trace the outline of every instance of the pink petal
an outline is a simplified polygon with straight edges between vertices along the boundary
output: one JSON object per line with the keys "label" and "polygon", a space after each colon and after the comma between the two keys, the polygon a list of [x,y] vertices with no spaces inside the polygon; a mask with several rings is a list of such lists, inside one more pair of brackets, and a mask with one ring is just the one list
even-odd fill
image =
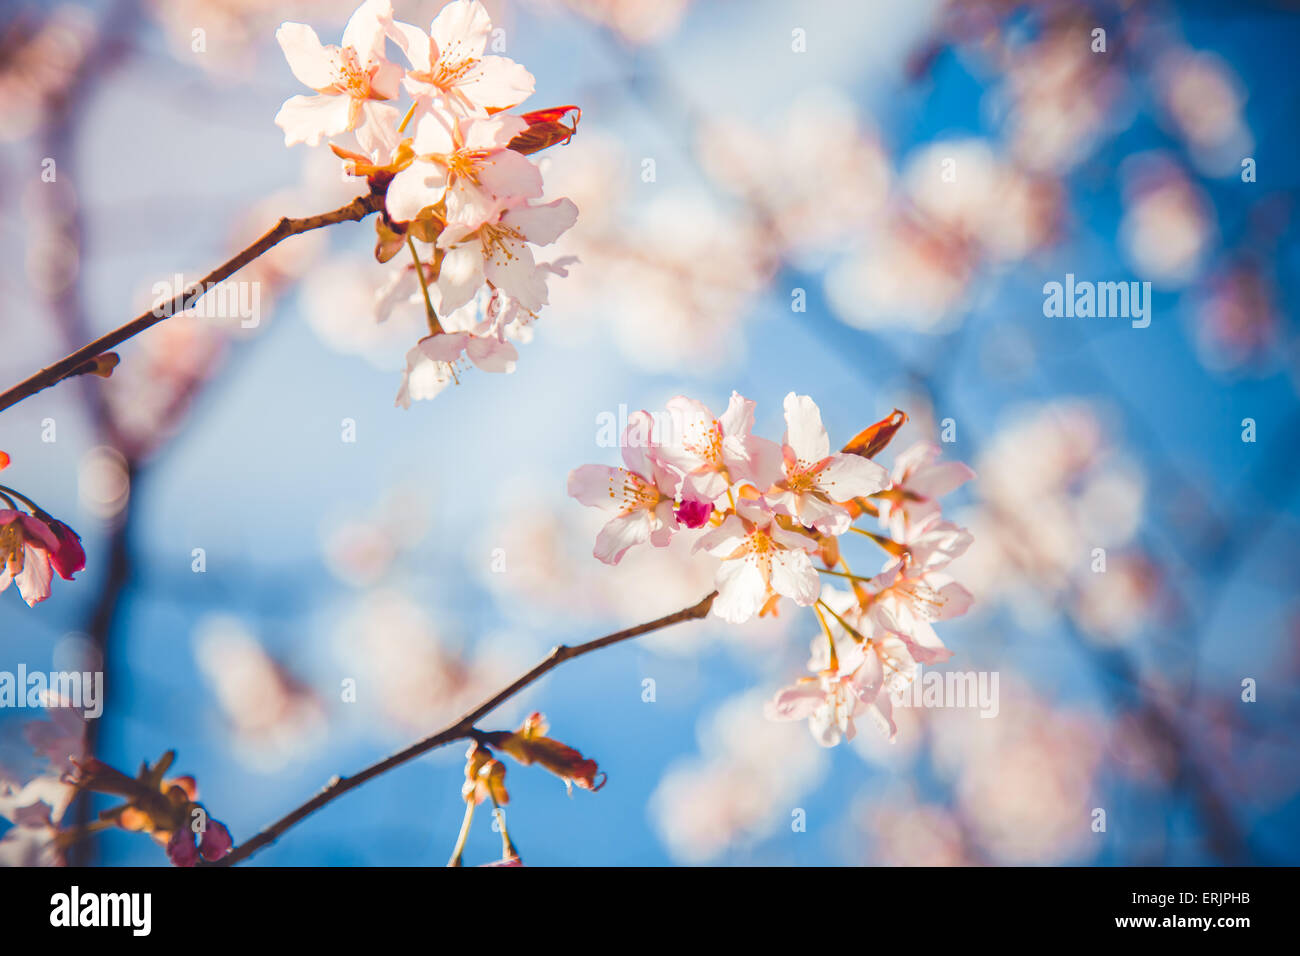
{"label": "pink petal", "polygon": [[313,28],[305,23],[285,22],[277,29],[276,38],[295,77],[306,86],[317,91],[331,88],[335,83],[341,62],[336,51],[323,46]]}
{"label": "pink petal", "polygon": [[337,135],[347,130],[351,124],[352,112],[352,101],[349,96],[320,94],[312,96],[295,96],[286,101],[275,118],[275,123],[284,130],[286,147],[302,142],[312,146],[318,145],[322,138]]}
{"label": "pink petal", "polygon": [[799,461],[811,466],[827,457],[830,451],[829,438],[823,425],[818,405],[808,396],[799,396],[791,391],[784,400],[785,418],[787,425],[785,444],[792,448]]}

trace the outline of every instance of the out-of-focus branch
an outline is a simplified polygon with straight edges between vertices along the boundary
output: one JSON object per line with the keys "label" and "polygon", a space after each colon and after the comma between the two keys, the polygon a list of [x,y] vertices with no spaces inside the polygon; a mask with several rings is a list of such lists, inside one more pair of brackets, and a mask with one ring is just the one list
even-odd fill
{"label": "out-of-focus branch", "polygon": [[564,662],[614,644],[680,623],[705,618],[718,592],[713,591],[695,605],[651,621],[573,646],[559,645],[532,669],[449,726],[370,766],[351,777],[334,777],[317,795],[263,830],[258,835],[236,847],[224,858],[211,865],[226,866],[237,864],[276,840],[287,830],[317,810],[365,782],[430,751],[458,740],[476,738],[480,733],[475,727],[477,721]]}
{"label": "out-of-focus branch", "polygon": [[153,326],[192,305],[208,291],[288,237],[338,223],[362,220],[383,207],[383,196],[377,192],[356,198],[344,206],[330,212],[303,218],[283,218],[258,240],[179,293],[171,299],[114,330],[100,337],[0,394],[0,412],[79,371],[90,361]]}

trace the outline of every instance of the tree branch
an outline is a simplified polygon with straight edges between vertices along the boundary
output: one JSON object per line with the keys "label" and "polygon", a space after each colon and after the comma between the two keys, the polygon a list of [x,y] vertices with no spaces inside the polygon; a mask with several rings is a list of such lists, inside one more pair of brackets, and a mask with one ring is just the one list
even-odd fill
{"label": "tree branch", "polygon": [[714,590],[695,605],[657,619],[573,646],[559,645],[532,669],[449,726],[370,766],[351,777],[335,777],[314,797],[261,831],[258,835],[236,847],[222,859],[207,866],[234,866],[276,840],[286,831],[317,810],[365,782],[430,751],[458,740],[476,737],[480,732],[473,726],[483,717],[563,662],[620,642],[682,622],[701,619],[707,615],[717,594]]}
{"label": "tree branch", "polygon": [[160,305],[88,344],[0,394],[0,412],[68,377],[98,356],[192,305],[209,290],[289,237],[341,222],[362,220],[383,207],[383,196],[377,192],[360,197],[334,211],[303,218],[283,218],[258,240],[176,295],[168,302]]}

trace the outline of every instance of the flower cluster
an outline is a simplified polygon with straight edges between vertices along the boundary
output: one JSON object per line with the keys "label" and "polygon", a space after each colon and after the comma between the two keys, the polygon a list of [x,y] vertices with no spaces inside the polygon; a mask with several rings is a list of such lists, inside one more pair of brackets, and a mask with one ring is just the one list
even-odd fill
{"label": "flower cluster", "polygon": [[[527,156],[574,135],[580,110],[569,106],[516,115],[505,114],[533,93],[534,77],[513,59],[486,53],[490,40],[495,50],[501,37],[479,0],[454,0],[442,8],[428,31],[394,19],[390,0],[365,0],[348,21],[340,46],[323,45],[310,25],[285,22],[276,35],[295,77],[316,92],[289,98],[275,118],[289,145],[351,135],[352,144],[329,143],[349,174],[366,179],[373,193],[385,196],[375,256],[385,263],[407,247],[412,261],[397,268],[378,296],[377,315],[382,321],[399,302],[422,305],[430,333],[409,351],[397,405],[437,395],[469,363],[484,371],[512,372],[518,355],[512,339],[522,339],[548,299],[547,280],[550,274],[564,275],[572,259],[540,263],[532,247],[549,245],[576,222],[577,208],[568,198],[544,201],[541,171]],[[413,101],[404,113],[393,104],[403,92]],[[390,41],[401,53],[406,65],[387,58]]]}
{"label": "flower cluster", "polygon": [[[142,763],[139,773],[133,778],[93,757],[74,761],[76,771],[70,779],[79,789],[126,798],[126,802],[103,812],[87,829],[93,831],[115,826],[127,831],[148,833],[157,842],[165,847],[168,858],[176,866],[196,866],[201,858],[210,862],[219,860],[230,852],[234,841],[225,825],[209,816],[198,800],[198,787],[193,777],[164,778],[175,757],[174,751],[167,751],[152,768],[147,762]],[[74,829],[62,835],[69,842],[85,834]]]}
{"label": "flower cluster", "polygon": [[[54,573],[69,581],[85,567],[85,554],[78,535],[72,528],[40,509],[31,499],[4,485],[0,485],[0,501],[8,506],[0,508],[0,593],[14,583],[27,606],[34,606],[49,597]],[[0,451],[0,471],[9,464],[9,456]],[[20,501],[28,510],[19,508]]]}
{"label": "flower cluster", "polygon": [[[809,719],[813,735],[827,747],[854,734],[854,718],[868,713],[893,735],[890,698],[909,682],[917,666],[950,657],[932,624],[967,611],[972,595],[943,572],[971,544],[971,534],[943,517],[939,499],[974,476],[965,464],[940,461],[939,447],[923,441],[897,456],[891,473],[873,461],[907,419],[899,410],[866,429],[835,454],[814,400],[791,392],[784,401],[786,431],[780,443],[752,434],[754,403],[733,392],[727,411],[717,417],[700,402],[680,396],[668,401],[666,414],[631,414],[623,441],[624,468],[584,465],[569,474],[568,493],[584,504],[605,509],[612,515],[596,539],[595,557],[615,565],[633,545],[647,542],[661,548],[677,533],[701,532],[693,547],[719,558],[712,613],[733,624],[776,611],[782,596],[814,609],[821,626],[808,667],[814,674],[779,692],[766,710],[773,719]],[[851,530],[884,549],[887,559],[879,574],[859,577],[849,569],[838,540]],[[849,591],[822,587],[825,575],[846,580]],[[862,517],[875,517],[882,532],[855,526]]]}
{"label": "flower cluster", "polygon": [[490,798],[496,818],[496,827],[502,835],[503,848],[501,860],[487,865],[496,866],[522,866],[519,854],[506,827],[503,808],[509,803],[509,795],[505,785],[506,767],[493,753],[492,746],[497,748],[525,766],[536,763],[562,779],[571,795],[573,786],[593,792],[604,786],[606,776],[594,761],[568,745],[545,735],[549,727],[542,713],[533,712],[517,730],[478,734],[466,754],[465,780],[461,793],[466,805],[464,822],[449,866],[460,866],[466,840],[476,807]]}

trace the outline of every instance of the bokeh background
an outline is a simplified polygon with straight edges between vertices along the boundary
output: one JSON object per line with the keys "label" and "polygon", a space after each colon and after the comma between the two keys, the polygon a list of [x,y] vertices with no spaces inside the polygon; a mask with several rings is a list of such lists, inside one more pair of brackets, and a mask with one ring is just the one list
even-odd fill
{"label": "bokeh background", "polygon": [[[548,650],[690,605],[711,588],[709,567],[676,547],[605,567],[589,555],[599,518],[563,494],[569,469],[618,457],[598,442],[600,419],[690,393],[719,409],[733,388],[758,401],[758,431],[779,437],[784,394],[811,393],[838,442],[900,406],[912,420],[883,459],[952,422],[947,451],[980,473],[950,504],[977,542],[954,570],[978,598],[972,614],[941,628],[956,669],[998,672],[1001,712],[905,711],[892,745],[865,726],[854,743],[822,751],[802,725],[766,723],[760,701],[802,667],[816,620],[797,609],[739,628],[697,623],[568,663],[484,724],[506,730],[535,708],[610,775],[602,792],[573,795],[540,769],[509,767],[511,832],[528,864],[1171,864],[1300,862],[1300,615],[1297,586],[1297,92],[1292,80],[1300,23],[1289,4],[542,0],[487,3],[512,55],[538,78],[528,108],[580,104],[579,135],[544,155],[548,195],[573,197],[582,217],[560,246],[583,263],[559,281],[513,376],[467,375],[461,385],[406,411],[392,407],[405,351],[419,335],[419,315],[375,325],[371,223],[295,237],[240,275],[260,288],[261,325],[178,317],[127,344],[113,379],[67,382],[0,415],[0,444],[14,459],[4,478],[82,531],[89,568],[36,610],[0,594],[0,670],[102,667],[110,694],[89,746],[127,771],[170,748],[239,842],[316,791],[457,716]],[[286,149],[272,117],[297,87],[272,37],[282,19],[306,20],[335,42],[351,3],[189,0],[81,4],[5,2],[0,25],[0,383],[7,385],[150,306],[154,283],[200,275],[282,216],[325,212],[357,194],[326,150]],[[460,825],[461,747],[408,764],[320,811],[248,865],[442,865]],[[1042,285],[1065,277],[1153,283],[1152,321],[1044,318]],[[22,729],[39,714],[0,710],[0,779],[21,783],[40,769]],[[74,852],[82,863],[164,865],[151,841],[116,831]],[[469,862],[494,860],[500,841],[482,815],[469,842]],[[396,0],[398,17],[426,26],[440,3]],[[358,702],[341,702],[343,680],[357,681]]]}

